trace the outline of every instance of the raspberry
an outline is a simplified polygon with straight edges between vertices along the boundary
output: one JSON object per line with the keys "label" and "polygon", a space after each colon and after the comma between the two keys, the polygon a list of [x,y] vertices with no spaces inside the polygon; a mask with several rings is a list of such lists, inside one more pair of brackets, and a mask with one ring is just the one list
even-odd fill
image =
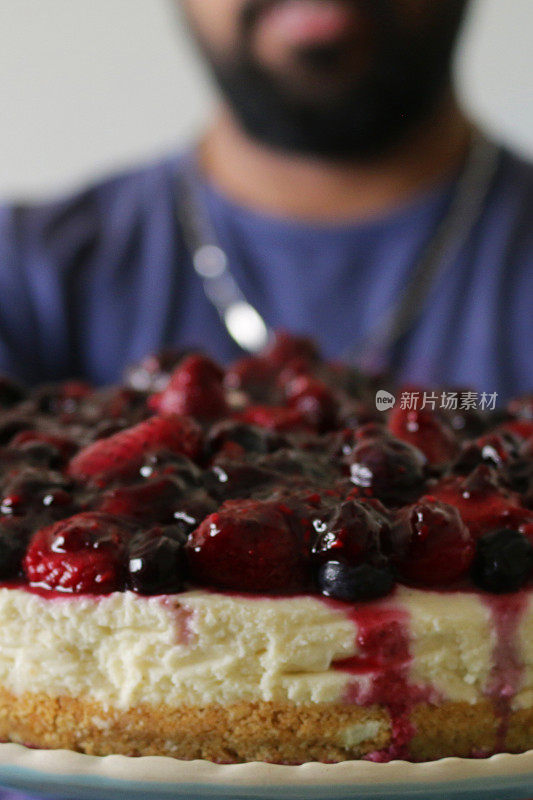
{"label": "raspberry", "polygon": [[310,579],[309,565],[305,545],[300,541],[279,504],[270,502],[248,501],[228,501],[222,505],[218,512],[208,517],[191,535],[186,546],[187,555],[192,579],[198,583],[222,589],[250,592],[283,594],[303,591],[309,587]]}
{"label": "raspberry", "polygon": [[174,453],[180,453],[194,460],[199,455],[201,446],[201,431],[196,422],[189,417],[170,416],[155,416],[135,426],[119,432],[107,438],[98,440],[80,451],[69,463],[68,471],[71,476],[77,479],[91,479],[103,482],[122,477],[132,476],[138,470],[146,453],[152,450],[164,448]]}
{"label": "raspberry", "polygon": [[418,503],[399,511],[392,532],[393,559],[402,578],[419,585],[436,586],[448,585],[466,574],[471,565],[474,553],[474,544],[471,536],[456,509],[427,496],[420,499]]}
{"label": "raspberry", "polygon": [[123,589],[124,567],[126,545],[129,534],[129,527],[116,518],[106,514],[95,512],[85,512],[55,523],[38,531],[32,538],[24,560],[24,569],[29,583],[60,591],[78,593],[106,593]]}

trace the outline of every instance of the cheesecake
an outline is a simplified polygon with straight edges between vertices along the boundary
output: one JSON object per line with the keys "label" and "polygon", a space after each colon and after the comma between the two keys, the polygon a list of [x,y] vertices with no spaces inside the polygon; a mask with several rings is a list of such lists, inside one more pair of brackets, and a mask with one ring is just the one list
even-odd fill
{"label": "cheesecake", "polygon": [[27,390],[4,377],[0,383],[0,739],[39,748],[65,748],[91,754],[157,755],[229,763],[256,761],[290,764],[358,759],[426,761],[448,756],[480,758],[499,752],[521,752],[533,747],[533,399],[525,397],[497,410],[395,407],[386,412],[376,410],[376,383],[343,365],[324,363],[311,342],[280,334],[266,352],[223,369],[202,354],[176,351],[153,356],[128,371],[124,385],[100,390],[75,381]]}

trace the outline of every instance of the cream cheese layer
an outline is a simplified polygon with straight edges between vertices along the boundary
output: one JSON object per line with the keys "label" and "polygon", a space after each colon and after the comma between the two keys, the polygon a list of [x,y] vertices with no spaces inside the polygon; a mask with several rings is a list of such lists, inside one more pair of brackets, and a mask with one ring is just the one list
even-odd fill
{"label": "cream cheese layer", "polygon": [[[442,700],[476,702],[485,696],[493,673],[497,634],[490,606],[477,594],[460,592],[447,594],[399,587],[390,598],[370,604],[331,603],[313,595],[282,598],[252,597],[197,591],[159,597],[143,597],[130,592],[119,592],[103,597],[79,596],[47,597],[19,588],[0,588],[0,684],[17,696],[29,692],[93,699],[106,707],[126,709],[142,704],[174,706],[187,705],[230,704],[243,701],[290,701],[300,703],[342,702],[349,696],[364,695],[364,687],[390,668],[385,660],[373,662],[363,657],[356,669],[358,656],[365,656],[362,620],[371,607],[375,630],[379,633],[380,620],[394,613],[402,618],[409,645],[409,657],[402,666],[408,683],[431,691]],[[528,705],[533,692],[532,607],[529,594],[513,638],[513,646],[527,662],[522,672],[515,704]]]}

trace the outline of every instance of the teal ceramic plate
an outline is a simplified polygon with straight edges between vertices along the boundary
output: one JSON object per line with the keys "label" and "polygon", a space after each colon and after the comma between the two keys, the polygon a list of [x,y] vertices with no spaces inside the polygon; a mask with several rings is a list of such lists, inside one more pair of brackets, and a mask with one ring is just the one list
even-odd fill
{"label": "teal ceramic plate", "polygon": [[400,761],[383,764],[355,761],[329,765],[311,763],[296,767],[256,763],[233,765],[218,765],[203,761],[184,762],[172,759],[155,757],[129,758],[123,756],[93,757],[67,751],[31,750],[15,744],[2,744],[0,748],[0,785],[29,793],[79,800],[220,800],[365,800],[403,800],[407,798],[430,800],[482,800],[524,800],[533,795],[533,752],[517,755],[501,754],[485,760],[476,760],[451,758],[423,764],[412,764]]}

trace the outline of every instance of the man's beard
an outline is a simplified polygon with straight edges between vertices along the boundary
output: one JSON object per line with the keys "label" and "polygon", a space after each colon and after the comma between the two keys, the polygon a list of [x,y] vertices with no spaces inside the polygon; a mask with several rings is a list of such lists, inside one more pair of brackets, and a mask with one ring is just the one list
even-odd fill
{"label": "man's beard", "polygon": [[413,129],[436,109],[451,81],[451,66],[454,47],[468,0],[448,0],[427,12],[429,19],[414,30],[398,16],[394,0],[349,0],[373,22],[374,40],[366,68],[350,70],[349,43],[343,42],[300,50],[295,56],[305,74],[311,77],[308,91],[285,75],[264,66],[255,55],[252,47],[254,26],[265,8],[274,4],[277,0],[251,0],[244,8],[241,20],[239,47],[231,57],[224,58],[217,54],[197,35],[201,47],[211,66],[212,72],[236,118],[253,139],[279,150],[332,159],[372,159],[384,153],[402,141]]}

